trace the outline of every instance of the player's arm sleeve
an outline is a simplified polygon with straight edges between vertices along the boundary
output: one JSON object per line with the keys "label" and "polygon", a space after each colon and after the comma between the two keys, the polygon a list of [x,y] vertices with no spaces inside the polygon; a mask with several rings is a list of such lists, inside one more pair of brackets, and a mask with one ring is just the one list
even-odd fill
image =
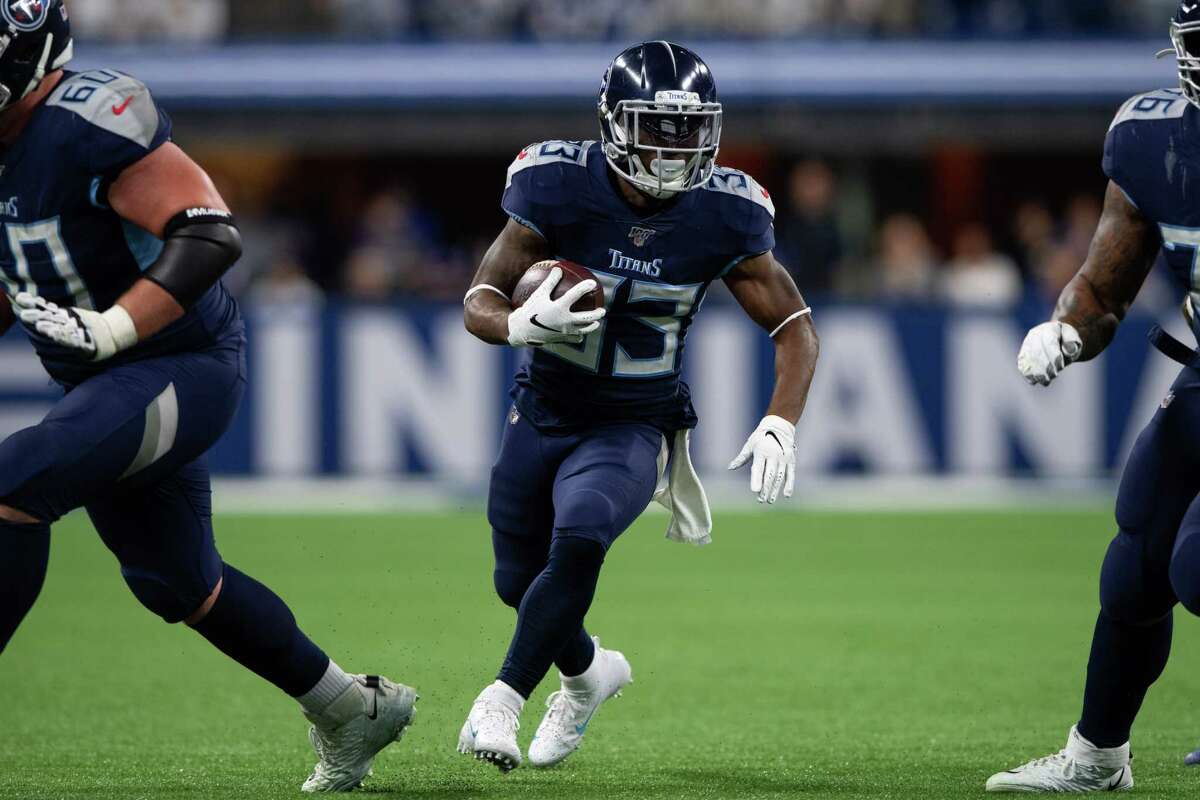
{"label": "player's arm sleeve", "polygon": [[67,111],[64,127],[68,153],[80,170],[92,176],[91,199],[95,205],[105,207],[108,188],[124,170],[156,150],[172,138],[172,123],[167,113],[161,109],[146,86],[133,78],[122,76],[109,84],[93,85],[75,79],[52,95],[46,104]]}
{"label": "player's arm sleeve", "polygon": [[537,166],[535,152],[537,145],[532,145],[521,151],[509,167],[505,188],[500,206],[510,218],[548,240],[550,231],[550,225],[543,196],[549,187],[543,186],[548,176],[547,172],[557,171],[555,165]]}
{"label": "player's arm sleeve", "polygon": [[747,256],[760,255],[774,250],[776,244],[773,215],[760,208],[751,214],[751,220],[746,233],[743,249]]}
{"label": "player's arm sleeve", "polygon": [[720,277],[727,275],[743,261],[773,251],[776,244],[774,225],[774,206],[770,199],[757,184],[751,181],[751,192],[756,192],[760,195],[748,201],[743,198],[738,198],[735,208],[731,211],[730,226],[733,239],[731,250],[732,258],[722,271]]}
{"label": "player's arm sleeve", "polygon": [[1132,154],[1136,147],[1137,130],[1135,124],[1127,122],[1116,124],[1109,130],[1105,142],[1102,166],[1105,175],[1120,189],[1135,208],[1142,208],[1136,196],[1138,187],[1137,172],[1130,170],[1131,165],[1136,163]]}

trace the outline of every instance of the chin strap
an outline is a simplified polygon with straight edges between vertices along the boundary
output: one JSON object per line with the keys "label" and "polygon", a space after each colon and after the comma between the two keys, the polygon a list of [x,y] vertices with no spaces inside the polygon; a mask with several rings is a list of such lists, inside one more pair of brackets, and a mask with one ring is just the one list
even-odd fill
{"label": "chin strap", "polygon": [[51,54],[53,50],[54,40],[53,34],[48,34],[46,39],[42,54],[39,60],[38,65],[33,77],[22,95],[20,99],[23,99],[38,88],[45,77]]}

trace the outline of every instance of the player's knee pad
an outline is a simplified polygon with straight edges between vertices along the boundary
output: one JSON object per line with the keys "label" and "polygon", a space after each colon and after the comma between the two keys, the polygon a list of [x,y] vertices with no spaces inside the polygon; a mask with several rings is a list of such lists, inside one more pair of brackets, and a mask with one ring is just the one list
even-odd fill
{"label": "player's knee pad", "polygon": [[1181,542],[1171,561],[1169,571],[1171,586],[1180,603],[1192,614],[1200,616],[1200,538],[1194,535]]}
{"label": "player's knee pad", "polygon": [[593,488],[582,488],[571,492],[556,502],[554,527],[556,534],[564,534],[589,538],[600,541],[606,549],[620,532],[616,528],[620,510],[612,496]]}
{"label": "player's knee pad", "polygon": [[122,575],[133,594],[143,606],[170,624],[180,623],[189,617],[199,609],[211,593],[213,587],[202,586],[198,583],[193,586],[183,586],[173,581],[168,581],[161,576],[144,570],[122,567]]}
{"label": "player's knee pad", "polygon": [[495,590],[500,599],[508,606],[515,609],[519,608],[530,586],[540,573],[540,571],[530,571],[523,569],[516,569],[504,568],[498,565],[493,574]]}
{"label": "player's knee pad", "polygon": [[585,583],[598,575],[606,556],[606,548],[604,544],[588,536],[576,535],[563,535],[555,537],[550,550],[549,568],[559,574],[565,573]]}
{"label": "player's knee pad", "polygon": [[547,565],[548,542],[535,535],[509,533],[496,527],[493,531],[493,546],[495,558],[495,566],[493,576],[495,590],[502,601],[513,609],[519,607],[529,587]]}
{"label": "player's knee pad", "polygon": [[64,460],[63,454],[65,442],[74,441],[74,433],[61,424],[51,421],[18,432],[4,440],[0,449],[0,500],[43,523],[55,523],[66,510],[58,508],[62,503],[55,497],[53,479]]}
{"label": "player's knee pad", "polygon": [[1166,575],[1154,576],[1146,563],[1144,543],[1141,537],[1121,532],[1110,543],[1101,571],[1100,596],[1102,612],[1109,618],[1126,624],[1141,625],[1154,623],[1171,611],[1174,600]]}

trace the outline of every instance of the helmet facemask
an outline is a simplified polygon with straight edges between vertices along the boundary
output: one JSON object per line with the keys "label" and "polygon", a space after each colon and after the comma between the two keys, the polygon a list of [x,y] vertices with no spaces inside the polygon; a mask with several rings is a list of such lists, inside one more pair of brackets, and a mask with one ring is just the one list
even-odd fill
{"label": "helmet facemask", "polygon": [[654,102],[643,100],[622,100],[611,110],[603,103],[600,109],[605,155],[611,167],[640,190],[656,198],[665,199],[704,184],[711,176],[719,150],[724,110],[719,102],[702,103],[696,93],[677,91],[658,92]]}
{"label": "helmet facemask", "polygon": [[1173,51],[1176,58],[1181,90],[1187,99],[1194,105],[1200,107],[1200,22],[1192,22],[1184,23],[1172,22],[1170,32],[1173,48],[1161,52],[1159,56],[1168,55]]}

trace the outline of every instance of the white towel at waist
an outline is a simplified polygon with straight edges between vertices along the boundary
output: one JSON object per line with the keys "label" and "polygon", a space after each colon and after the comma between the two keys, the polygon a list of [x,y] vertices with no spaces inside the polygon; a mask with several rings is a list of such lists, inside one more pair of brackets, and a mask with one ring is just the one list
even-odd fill
{"label": "white towel at waist", "polygon": [[669,447],[665,435],[659,459],[659,482],[653,499],[667,509],[672,515],[666,535],[668,539],[700,546],[712,543],[711,535],[713,526],[711,512],[707,497],[691,459],[690,450],[690,429],[675,432],[673,449]]}

